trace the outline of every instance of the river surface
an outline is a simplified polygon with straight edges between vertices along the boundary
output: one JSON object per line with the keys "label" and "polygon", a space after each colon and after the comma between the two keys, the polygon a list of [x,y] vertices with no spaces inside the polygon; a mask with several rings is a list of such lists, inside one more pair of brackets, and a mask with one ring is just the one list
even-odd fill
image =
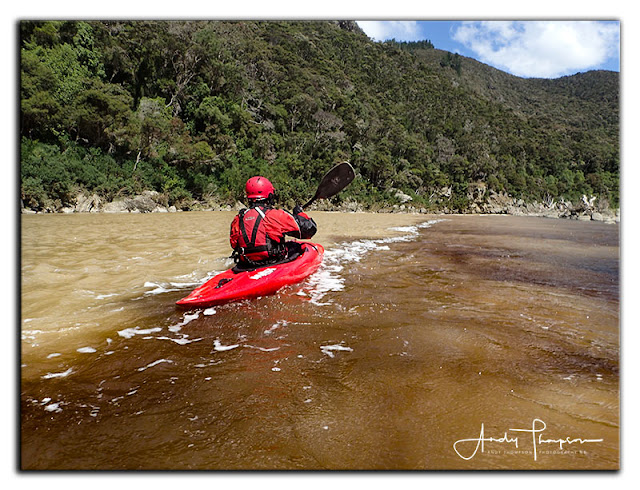
{"label": "river surface", "polygon": [[321,229],[314,239],[327,247],[321,270],[303,282],[271,296],[206,309],[181,311],[173,303],[214,274],[230,266],[228,236],[232,212],[192,212],[164,214],[114,214],[27,215],[21,217],[20,467],[26,470],[164,470],[329,469],[333,470],[526,469],[618,469],[620,460],[619,325],[619,225],[521,217],[311,213]]}

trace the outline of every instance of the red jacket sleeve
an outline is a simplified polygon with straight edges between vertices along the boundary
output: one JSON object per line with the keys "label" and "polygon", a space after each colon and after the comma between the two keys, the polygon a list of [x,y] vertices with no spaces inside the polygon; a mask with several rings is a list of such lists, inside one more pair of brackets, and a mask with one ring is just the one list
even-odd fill
{"label": "red jacket sleeve", "polygon": [[277,241],[281,241],[285,235],[300,236],[300,230],[297,222],[291,214],[281,209],[274,209],[268,214],[267,233],[271,238]]}
{"label": "red jacket sleeve", "polygon": [[230,244],[232,249],[235,249],[237,247],[240,234],[239,223],[239,217],[237,214],[231,224],[230,231]]}

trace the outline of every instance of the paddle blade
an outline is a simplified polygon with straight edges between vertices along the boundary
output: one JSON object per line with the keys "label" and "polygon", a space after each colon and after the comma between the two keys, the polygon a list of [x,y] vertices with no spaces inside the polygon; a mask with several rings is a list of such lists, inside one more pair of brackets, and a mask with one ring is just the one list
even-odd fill
{"label": "paddle blade", "polygon": [[311,203],[317,199],[325,199],[334,196],[352,182],[355,177],[355,173],[353,167],[347,162],[343,162],[333,167],[323,178],[319,185],[315,195],[310,201],[303,206],[303,208],[308,207]]}

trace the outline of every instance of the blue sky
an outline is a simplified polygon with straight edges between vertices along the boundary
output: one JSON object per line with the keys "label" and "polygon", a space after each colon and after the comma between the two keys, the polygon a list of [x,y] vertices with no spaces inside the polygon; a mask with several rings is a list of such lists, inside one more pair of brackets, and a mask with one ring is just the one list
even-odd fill
{"label": "blue sky", "polygon": [[620,71],[620,21],[581,21],[552,20],[496,21],[392,21],[377,20],[357,22],[369,37],[377,41],[392,39],[404,41],[430,40],[436,48],[467,56],[517,76],[526,77],[555,78],[596,69]]}

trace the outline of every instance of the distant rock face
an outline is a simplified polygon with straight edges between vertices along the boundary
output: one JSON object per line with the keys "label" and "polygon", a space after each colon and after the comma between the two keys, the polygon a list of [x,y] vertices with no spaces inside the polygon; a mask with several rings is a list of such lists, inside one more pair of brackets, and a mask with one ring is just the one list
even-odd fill
{"label": "distant rock face", "polygon": [[103,212],[108,213],[117,213],[128,212],[127,205],[124,200],[118,200],[105,204],[103,207]]}
{"label": "distant rock face", "polygon": [[[109,213],[123,213],[128,212],[132,213],[171,212],[177,212],[176,206],[167,207],[164,196],[155,191],[145,191],[140,195],[133,197],[121,199],[117,199],[111,202],[106,202],[96,194],[89,195],[79,194],[76,197],[74,206],[61,208],[59,211],[66,214],[73,213],[96,213],[100,212]],[[36,212],[27,208],[22,207],[20,211],[24,214],[35,214]]]}
{"label": "distant rock face", "polygon": [[399,190],[395,192],[394,197],[396,197],[402,204],[406,203],[410,201],[412,201],[412,197]]}
{"label": "distant rock face", "polygon": [[95,194],[88,196],[81,194],[77,196],[76,201],[75,212],[81,212],[79,213],[90,212],[100,212],[102,207],[102,202],[99,196]]}
{"label": "distant rock face", "polygon": [[125,206],[128,211],[136,211],[143,213],[152,212],[158,205],[149,193],[129,199],[125,199]]}
{"label": "distant rock face", "polygon": [[583,195],[583,200],[576,206],[561,198],[559,202],[551,198],[543,202],[526,203],[521,199],[516,199],[506,194],[490,191],[488,196],[479,196],[470,194],[468,197],[471,203],[469,208],[472,213],[503,214],[530,216],[537,216],[549,218],[566,218],[584,221],[599,221],[609,223],[620,222],[619,211],[609,210],[594,210],[594,204],[595,198],[586,199]]}

